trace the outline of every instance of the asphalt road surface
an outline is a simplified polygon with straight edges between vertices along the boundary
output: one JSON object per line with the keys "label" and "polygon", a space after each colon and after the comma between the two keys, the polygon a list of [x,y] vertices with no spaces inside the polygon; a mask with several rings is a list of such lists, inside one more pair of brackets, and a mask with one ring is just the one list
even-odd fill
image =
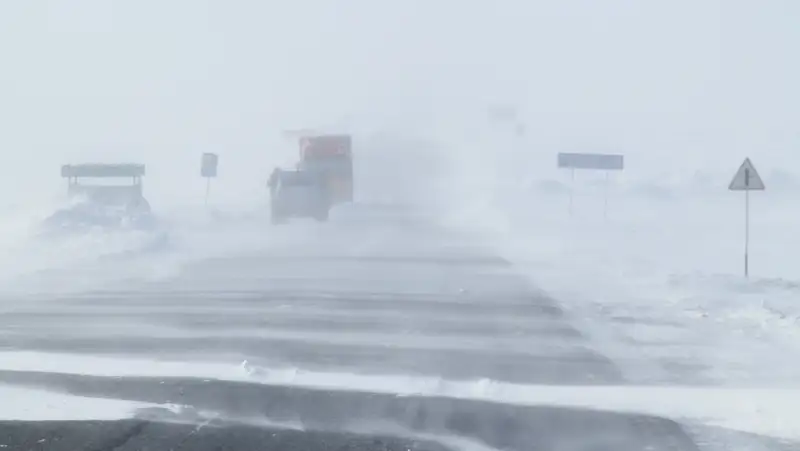
{"label": "asphalt road surface", "polygon": [[[406,385],[444,381],[476,385],[488,380],[525,384],[623,384],[627,381],[616,364],[600,353],[557,303],[512,271],[511,265],[480,246],[471,238],[423,219],[382,213],[366,219],[334,219],[327,225],[283,225],[294,230],[291,238],[274,247],[196,262],[171,279],[154,282],[131,281],[106,290],[54,296],[35,293],[4,300],[0,345],[2,352],[42,352],[64,356],[64,362],[80,362],[82,357],[188,362],[185,371],[138,371],[142,363],[87,370],[51,358],[0,371],[0,384],[40,388],[83,396],[141,401],[182,407],[140,409],[132,419],[117,421],[0,422],[0,450],[370,450],[540,450],[689,451],[699,449],[682,425],[667,419],[639,415],[472,400],[455,397],[392,393]],[[237,377],[227,378],[197,370],[192,362],[215,363]],[[458,386],[441,383],[442,390]]]}

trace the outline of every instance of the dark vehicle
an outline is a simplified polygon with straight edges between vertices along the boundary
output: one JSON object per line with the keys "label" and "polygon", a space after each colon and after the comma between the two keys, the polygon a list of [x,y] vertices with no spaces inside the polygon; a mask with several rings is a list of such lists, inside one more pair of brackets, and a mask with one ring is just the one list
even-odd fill
{"label": "dark vehicle", "polygon": [[300,170],[291,171],[276,169],[271,175],[269,184],[271,196],[271,219],[273,223],[280,223],[291,217],[311,217],[319,221],[327,221],[331,204],[325,184],[325,180],[317,174]]}

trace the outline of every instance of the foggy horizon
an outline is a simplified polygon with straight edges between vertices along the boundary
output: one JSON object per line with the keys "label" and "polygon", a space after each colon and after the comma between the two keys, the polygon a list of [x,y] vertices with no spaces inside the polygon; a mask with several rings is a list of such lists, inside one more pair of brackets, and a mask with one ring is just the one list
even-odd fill
{"label": "foggy horizon", "polygon": [[[369,132],[390,129],[449,143],[453,132],[479,120],[491,104],[515,104],[528,131],[518,151],[530,153],[542,165],[554,166],[554,154],[561,150],[612,151],[626,155],[631,172],[692,171],[716,167],[727,173],[747,155],[763,170],[788,167],[800,143],[797,119],[800,115],[800,64],[788,57],[800,37],[796,23],[800,5],[790,1],[705,1],[641,2],[632,0],[498,3],[326,1],[270,2],[245,1],[79,1],[10,2],[0,6],[0,45],[5,62],[0,81],[5,132],[0,137],[2,167],[15,169],[0,181],[4,187],[26,184],[58,190],[58,166],[68,162],[129,160],[148,164],[150,188],[203,183],[196,175],[201,152],[219,152],[223,169],[218,190],[256,190],[273,165],[290,161],[295,147],[280,135],[283,129],[306,127],[344,128]],[[454,155],[468,150],[452,148]]]}

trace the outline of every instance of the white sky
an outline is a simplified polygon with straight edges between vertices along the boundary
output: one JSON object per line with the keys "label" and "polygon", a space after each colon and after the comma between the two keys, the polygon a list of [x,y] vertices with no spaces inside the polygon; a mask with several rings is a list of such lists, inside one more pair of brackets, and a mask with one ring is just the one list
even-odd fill
{"label": "white sky", "polygon": [[90,159],[129,159],[148,163],[148,183],[159,189],[197,190],[200,152],[211,151],[221,154],[221,186],[259,189],[273,162],[291,160],[293,149],[279,136],[282,128],[339,124],[348,119],[361,125],[426,128],[479,110],[494,101],[519,104],[530,134],[526,146],[553,161],[552,153],[562,149],[611,150],[626,153],[630,168],[672,166],[687,170],[719,164],[727,171],[748,154],[762,168],[784,167],[800,160],[800,66],[797,49],[800,42],[800,2],[769,0],[563,0],[559,1],[369,0],[135,0],[32,0],[0,3],[0,117],[4,126],[0,138],[0,164],[9,171],[1,187],[30,183],[59,190],[58,165]]}

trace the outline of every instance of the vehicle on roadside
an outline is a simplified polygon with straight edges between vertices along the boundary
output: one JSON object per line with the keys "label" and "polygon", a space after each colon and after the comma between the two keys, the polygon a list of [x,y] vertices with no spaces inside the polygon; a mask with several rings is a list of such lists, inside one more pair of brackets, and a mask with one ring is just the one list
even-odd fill
{"label": "vehicle on roadside", "polygon": [[[141,164],[91,164],[64,165],[61,169],[61,177],[68,179],[68,189],[69,205],[57,211],[46,220],[46,226],[49,230],[72,231],[83,231],[96,228],[109,229],[129,228],[138,229],[151,229],[155,227],[156,222],[149,203],[143,194],[142,179],[145,173],[145,166]],[[82,179],[99,179],[107,182],[128,179],[130,183],[82,183]]]}
{"label": "vehicle on roadside", "polygon": [[270,193],[270,215],[272,223],[281,223],[292,217],[310,217],[320,221],[328,221],[331,201],[323,178],[312,172],[300,170],[287,170],[276,168],[271,175],[269,183]]}

